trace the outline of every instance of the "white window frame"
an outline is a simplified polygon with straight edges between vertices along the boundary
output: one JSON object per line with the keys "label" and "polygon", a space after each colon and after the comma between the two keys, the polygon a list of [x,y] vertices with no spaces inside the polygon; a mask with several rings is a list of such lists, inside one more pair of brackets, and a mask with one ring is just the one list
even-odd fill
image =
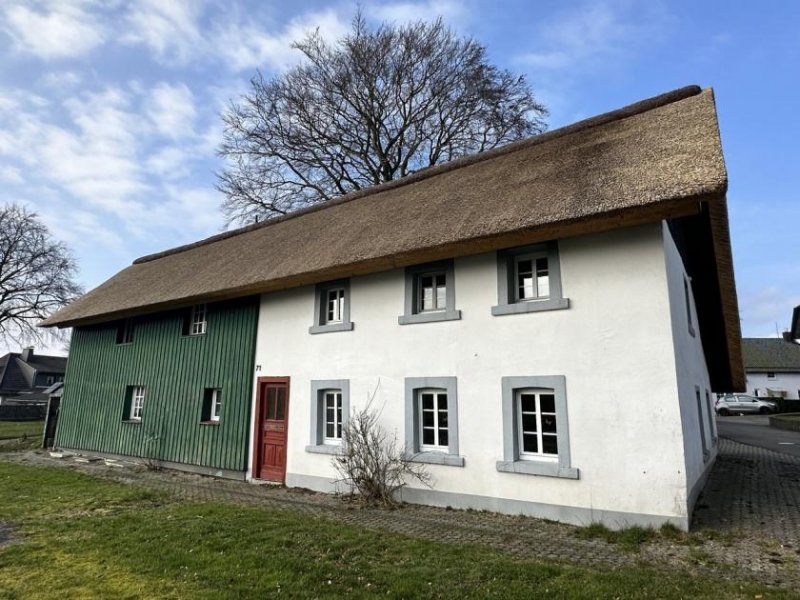
{"label": "white window frame", "polygon": [[[419,446],[421,451],[446,452],[449,450],[450,426],[448,407],[448,393],[446,389],[442,388],[425,388],[417,390],[417,407],[419,418]],[[440,434],[439,413],[441,409],[439,407],[439,400],[443,395],[445,399],[445,406],[444,411],[447,415],[447,426],[443,429],[447,430],[448,444],[441,444]],[[433,396],[433,409],[429,411],[423,407],[423,395],[429,394]],[[426,429],[433,429],[434,435],[434,444],[424,444],[424,434]],[[424,423],[424,412],[433,412],[433,427],[426,427]]]}
{"label": "white window frame", "polygon": [[193,336],[204,335],[207,331],[207,304],[200,304],[192,306],[190,315],[188,335]]}
{"label": "white window frame", "polygon": [[[342,389],[327,389],[322,391],[322,407],[323,413],[322,417],[323,421],[323,444],[340,445],[342,440],[342,430],[343,424],[342,420],[343,414]],[[329,420],[328,415],[328,404],[331,399],[333,400],[333,421]],[[333,436],[328,436],[328,426],[333,425]]]}
{"label": "white window frame", "polygon": [[[569,420],[567,411],[566,378],[561,374],[551,376],[505,376],[501,378],[503,438],[503,460],[496,462],[497,472],[546,476],[572,479],[579,479],[579,470],[571,464],[569,429]],[[556,431],[558,454],[553,461],[553,455],[533,455],[529,453],[524,454],[520,452],[522,445],[519,422],[521,418],[517,391],[535,389],[552,391],[555,401],[555,411],[557,422]]]}
{"label": "white window frame", "polygon": [[[556,437],[556,442],[558,446],[558,419],[557,412],[549,413],[544,413],[541,408],[541,395],[553,395],[555,404],[555,393],[554,389],[536,388],[521,388],[515,390],[514,408],[516,412],[517,432],[519,448],[519,460],[541,460],[558,462],[558,452],[554,454],[544,452],[543,437]],[[536,424],[537,452],[524,451],[524,432],[523,414],[534,414],[536,418]],[[544,414],[556,416],[556,434],[545,433],[542,429],[542,418]],[[522,408],[522,395],[533,395],[535,399],[535,412],[524,413]]]}
{"label": "white window frame", "polygon": [[[332,287],[327,289],[325,295],[325,303],[324,324],[326,325],[342,323],[344,321],[346,298],[345,288],[342,286],[340,287]],[[334,298],[331,297],[335,294]]]}
{"label": "white window frame", "polygon": [[222,408],[222,390],[218,388],[211,389],[210,402],[209,420],[213,422],[219,422],[220,420]]}
{"label": "white window frame", "polygon": [[[426,313],[442,312],[447,310],[447,273],[445,269],[418,273],[416,276],[416,284],[417,294],[415,311],[417,314]],[[425,308],[425,289],[431,289],[433,306],[432,308]],[[432,285],[430,288],[423,287],[423,279],[431,277]],[[444,280],[442,285],[437,284],[440,277]],[[440,303],[440,290],[443,296]]]}
{"label": "white window frame", "polygon": [[129,420],[131,421],[140,422],[142,419],[146,390],[143,386],[134,386],[130,388],[130,403]]}
{"label": "white window frame", "polygon": [[[550,263],[549,258],[546,252],[538,252],[536,253],[522,254],[513,257],[514,296],[515,302],[532,302],[549,299],[550,297]],[[524,261],[531,261],[531,269],[533,291],[533,295],[528,297],[520,295],[520,286],[519,282],[520,274],[520,263]],[[548,285],[548,294],[539,294],[538,260],[546,261]]]}

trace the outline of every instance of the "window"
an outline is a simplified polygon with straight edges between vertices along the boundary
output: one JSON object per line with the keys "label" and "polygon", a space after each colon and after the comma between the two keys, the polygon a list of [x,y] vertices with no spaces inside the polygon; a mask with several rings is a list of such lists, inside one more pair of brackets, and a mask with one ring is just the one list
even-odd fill
{"label": "window", "polygon": [[315,291],[314,314],[314,324],[308,329],[311,334],[353,330],[354,326],[350,319],[350,309],[349,302],[350,291],[349,280],[339,280],[316,285]]}
{"label": "window", "polygon": [[52,376],[47,376],[46,381],[46,385],[49,386],[53,385],[55,382],[55,378]]}
{"label": "window", "polygon": [[206,334],[207,330],[207,304],[200,304],[194,306],[189,310],[184,319],[183,330],[183,336],[197,336]]}
{"label": "window", "polygon": [[312,380],[311,385],[311,429],[310,444],[305,448],[309,452],[316,453],[335,454],[340,453],[344,437],[343,433],[349,418],[349,380]]}
{"label": "window", "polygon": [[203,396],[203,404],[202,409],[201,422],[207,424],[218,424],[221,418],[223,403],[222,389],[218,388],[205,388]]}
{"label": "window", "polygon": [[689,333],[693,336],[695,335],[695,330],[693,324],[693,320],[692,316],[690,286],[689,281],[685,276],[683,281],[684,285],[684,291],[686,310],[688,326]]}
{"label": "window", "polygon": [[461,318],[461,312],[455,309],[455,275],[453,259],[420,265],[405,268],[405,295],[404,314],[397,318],[400,325],[438,321],[457,320]]}
{"label": "window", "polygon": [[566,395],[566,381],[564,376],[522,376],[518,377],[503,377],[501,381],[503,429],[503,460],[497,462],[496,469],[501,472],[549,476],[578,479],[579,471],[571,465]]}
{"label": "window", "polygon": [[407,451],[414,461],[451,466],[464,466],[464,458],[459,455],[458,442],[457,385],[455,377],[425,377],[421,378],[405,378],[406,411],[405,428]]}
{"label": "window", "polygon": [[126,389],[126,409],[123,420],[134,422],[139,422],[142,420],[145,395],[145,388],[142,386],[128,386]]}
{"label": "window", "polygon": [[776,375],[775,372],[767,372],[767,378],[770,379],[776,379]]}
{"label": "window", "polygon": [[555,407],[555,396],[553,390],[533,389],[522,389],[516,391],[515,409],[517,413],[517,432],[520,443],[519,451],[520,459],[544,458],[551,459],[557,459],[558,455],[557,425],[557,417]]}
{"label": "window", "polygon": [[323,397],[325,416],[325,426],[324,443],[338,444],[341,443],[342,435],[342,395],[341,390],[327,390],[323,392]]}
{"label": "window", "polygon": [[498,305],[492,308],[492,314],[496,316],[569,308],[569,300],[562,297],[560,266],[557,242],[553,241],[535,245],[498,251],[497,256],[498,290]]}
{"label": "window", "polygon": [[695,388],[698,419],[698,423],[700,431],[700,437],[704,460],[708,459],[710,455],[708,447],[708,442],[706,436],[706,425],[702,405],[700,388],[696,386]]}
{"label": "window", "polygon": [[448,447],[447,394],[445,390],[425,389],[418,392],[419,405],[418,409],[421,417],[419,421],[420,431],[420,450],[446,451]]}
{"label": "window", "polygon": [[126,319],[119,322],[117,326],[116,339],[116,345],[132,344],[133,340],[134,327],[132,319]]}

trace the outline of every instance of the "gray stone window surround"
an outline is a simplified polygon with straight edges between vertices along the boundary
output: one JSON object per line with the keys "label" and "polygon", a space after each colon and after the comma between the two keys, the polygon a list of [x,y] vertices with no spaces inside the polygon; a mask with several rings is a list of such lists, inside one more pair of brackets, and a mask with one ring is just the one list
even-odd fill
{"label": "gray stone window surround", "polygon": [[[354,325],[350,318],[350,279],[340,279],[316,284],[314,294],[314,323],[309,329],[309,334],[315,334],[345,331],[350,331],[354,329]],[[343,317],[342,322],[327,324],[325,314],[327,310],[327,295],[328,291],[337,288],[344,288],[344,300]]]}
{"label": "gray stone window surround", "polygon": [[[465,462],[464,457],[459,455],[457,385],[457,377],[410,377],[405,379],[405,435],[406,449],[412,461],[433,464],[464,467]],[[419,403],[419,390],[432,389],[442,389],[447,393],[448,427],[448,452],[421,451]]]}
{"label": "gray stone window surround", "polygon": [[[340,390],[342,399],[342,424],[344,428],[349,419],[350,410],[349,403],[350,391],[348,379],[339,380],[311,380],[310,442],[305,448],[306,452],[325,454],[341,454],[342,446],[338,444],[324,444],[324,419],[325,413],[322,405],[324,392],[328,390]],[[343,438],[342,444],[346,443]]]}
{"label": "gray stone window surround", "polygon": [[[534,312],[556,310],[569,308],[569,299],[563,297],[558,246],[557,240],[529,246],[506,249],[497,251],[498,305],[491,307],[491,315],[498,316]],[[515,260],[530,255],[544,255],[548,257],[549,298],[516,301]]]}
{"label": "gray stone window surround", "polygon": [[[571,465],[565,376],[519,376],[501,377],[502,397],[503,445],[503,460],[496,463],[497,470],[502,472],[557,477],[572,479],[579,479],[579,470]],[[515,394],[517,390],[528,388],[552,389],[555,397],[557,424],[558,461],[521,460],[519,450],[520,442],[518,435],[516,401]]]}
{"label": "gray stone window surround", "polygon": [[[405,272],[404,314],[398,317],[398,323],[402,325],[453,320],[461,320],[461,311],[455,309],[455,272],[453,259],[439,261],[406,267]],[[418,281],[420,275],[437,271],[445,271],[446,301],[446,310],[420,312],[418,308]]]}

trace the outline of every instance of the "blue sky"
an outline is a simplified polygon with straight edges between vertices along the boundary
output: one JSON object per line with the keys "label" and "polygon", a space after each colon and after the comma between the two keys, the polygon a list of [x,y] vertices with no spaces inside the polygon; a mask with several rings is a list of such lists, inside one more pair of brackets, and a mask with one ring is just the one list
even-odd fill
{"label": "blue sky", "polygon": [[[221,3],[176,0],[127,2],[90,0],[29,2],[0,0],[0,201],[23,202],[37,210],[55,234],[71,246],[81,265],[80,279],[88,290],[128,265],[135,257],[213,234],[223,225],[214,173],[222,166],[215,154],[221,131],[219,115],[228,100],[245,91],[256,67],[268,74],[279,73],[299,60],[289,43],[314,27],[333,40],[347,29],[355,2]],[[769,336],[788,325],[792,306],[800,303],[800,274],[797,127],[800,2],[676,1],[536,1],[423,0],[401,2],[360,2],[369,19],[401,22],[440,15],[456,30],[484,42],[494,63],[525,74],[550,111],[553,128],[691,83],[715,88],[730,183],[729,202],[735,264],[743,331],[747,336]]]}

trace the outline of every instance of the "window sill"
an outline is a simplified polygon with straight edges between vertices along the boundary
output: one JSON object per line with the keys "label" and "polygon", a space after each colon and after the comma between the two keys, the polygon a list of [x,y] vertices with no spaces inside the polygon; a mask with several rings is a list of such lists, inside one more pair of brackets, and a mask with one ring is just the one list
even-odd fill
{"label": "window sill", "polygon": [[461,319],[461,310],[454,310],[452,311],[444,311],[428,312],[412,314],[402,315],[398,317],[398,324],[403,325],[444,321],[459,320]]}
{"label": "window sill", "polygon": [[545,300],[540,300],[522,301],[514,303],[497,305],[491,308],[491,314],[494,316],[499,316],[534,312],[538,312],[567,309],[569,308],[570,302],[568,298],[552,298]]}
{"label": "window sill", "polygon": [[573,479],[579,479],[579,472],[577,468],[569,467],[562,467],[557,463],[529,461],[497,461],[496,468],[499,472],[523,474]]}
{"label": "window sill", "polygon": [[133,424],[137,425],[141,424],[141,419],[124,419],[121,423],[128,424]]}
{"label": "window sill", "polygon": [[333,455],[339,455],[343,454],[343,449],[341,445],[325,444],[319,444],[317,445],[309,445],[305,447],[305,451],[311,453]]}
{"label": "window sill", "polygon": [[441,452],[427,451],[422,451],[409,456],[409,460],[413,462],[460,467],[464,467],[465,463],[465,460],[463,456]]}
{"label": "window sill", "polygon": [[350,331],[354,329],[354,323],[347,320],[346,322],[322,325],[314,325],[309,328],[309,334],[317,334],[333,332]]}
{"label": "window sill", "polygon": [[206,420],[208,421],[202,421],[201,420],[200,425],[211,426],[218,426],[220,425],[220,421]]}

